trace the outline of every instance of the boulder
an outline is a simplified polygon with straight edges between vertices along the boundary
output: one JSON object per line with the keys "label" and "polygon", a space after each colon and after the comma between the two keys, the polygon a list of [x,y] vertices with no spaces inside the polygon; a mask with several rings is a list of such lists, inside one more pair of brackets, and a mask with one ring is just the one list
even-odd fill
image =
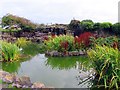
{"label": "boulder", "polygon": [[72,53],[72,52],[67,53],[70,55],[68,56],[73,56]]}
{"label": "boulder", "polygon": [[45,88],[45,85],[42,83],[37,82],[33,83],[34,84],[30,87],[33,88]]}
{"label": "boulder", "polygon": [[20,87],[27,87],[25,88],[30,87],[31,87],[32,84],[30,78],[26,76],[23,76],[19,78],[16,78],[16,80],[13,85],[13,86]]}
{"label": "boulder", "polygon": [[1,88],[6,88],[10,85],[6,83],[7,84],[3,84],[3,82],[0,86],[0,90],[4,90]]}
{"label": "boulder", "polygon": [[14,82],[16,78],[16,76],[12,74],[7,74],[6,76],[2,78],[3,82],[10,83]]}
{"label": "boulder", "polygon": [[46,52],[46,55],[51,56],[59,56],[59,52],[55,51],[50,51],[52,52]]}
{"label": "boulder", "polygon": [[73,51],[72,54],[74,56],[78,56],[79,54],[79,52],[77,51]]}
{"label": "boulder", "polygon": [[45,55],[50,56],[50,52],[48,50],[47,52],[46,50]]}
{"label": "boulder", "polygon": [[13,82],[12,87],[22,88],[22,85],[19,85],[18,83],[14,83]]}
{"label": "boulder", "polygon": [[55,57],[59,56],[59,52],[55,51],[53,53],[54,58]]}
{"label": "boulder", "polygon": [[65,55],[65,54],[61,52],[60,55],[62,57],[66,56]]}
{"label": "boulder", "polygon": [[0,77],[1,79],[5,77],[7,75],[9,75],[9,73],[4,71],[0,70]]}
{"label": "boulder", "polygon": [[[0,70],[0,77],[4,83],[5,81],[6,83],[7,84],[3,85],[3,87],[7,88],[9,84],[12,84],[12,87],[23,88],[45,88],[45,85],[42,83],[37,82],[33,83],[31,83],[31,81],[29,77],[25,76],[19,77],[13,74],[11,74],[7,72]],[[1,85],[0,87],[1,89],[2,85],[1,83],[0,85]]]}
{"label": "boulder", "polygon": [[79,51],[80,56],[81,55],[82,55],[86,54],[82,51]]}

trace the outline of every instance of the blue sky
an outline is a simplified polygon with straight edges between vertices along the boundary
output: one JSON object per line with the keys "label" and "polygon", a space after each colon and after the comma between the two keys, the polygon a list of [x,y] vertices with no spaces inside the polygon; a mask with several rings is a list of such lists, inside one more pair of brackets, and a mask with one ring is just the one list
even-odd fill
{"label": "blue sky", "polygon": [[14,15],[18,15],[19,16],[24,17],[34,22],[39,23],[49,24],[50,23],[70,23],[70,20],[74,18],[80,20],[80,21],[86,19],[91,19],[95,22],[110,22],[114,23],[118,22],[118,1],[120,0],[0,0],[0,17],[2,17],[8,13],[10,13]]}

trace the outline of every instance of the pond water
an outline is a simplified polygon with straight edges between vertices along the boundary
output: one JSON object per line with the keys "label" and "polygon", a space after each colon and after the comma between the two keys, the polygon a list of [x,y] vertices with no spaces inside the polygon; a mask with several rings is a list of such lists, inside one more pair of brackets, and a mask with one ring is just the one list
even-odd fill
{"label": "pond water", "polygon": [[21,76],[25,75],[29,76],[32,82],[41,82],[45,84],[45,86],[59,88],[87,88],[90,84],[89,82],[80,84],[80,82],[84,79],[88,77],[90,71],[88,65],[89,67],[90,63],[87,57],[83,56],[85,57],[80,56],[78,57],[47,57],[43,54],[39,54],[33,57],[29,60],[21,62],[16,61],[18,62],[8,63],[3,63],[2,65],[2,69],[11,73],[15,73],[19,76]]}

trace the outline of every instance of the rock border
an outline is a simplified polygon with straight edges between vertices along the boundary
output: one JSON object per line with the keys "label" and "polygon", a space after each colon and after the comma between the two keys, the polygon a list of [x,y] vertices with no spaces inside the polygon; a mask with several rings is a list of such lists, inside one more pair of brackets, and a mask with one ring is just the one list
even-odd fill
{"label": "rock border", "polygon": [[[1,70],[0,71],[0,79],[1,79],[3,83],[10,84],[13,86],[11,87],[22,88],[46,88],[44,84],[39,82],[36,82],[32,83],[30,79],[30,77],[26,76],[19,77],[13,74],[11,74],[8,72]],[[2,84],[2,88],[5,88],[3,86]]]}
{"label": "rock border", "polygon": [[81,50],[82,51],[74,51],[63,53],[65,52],[52,51],[48,51],[44,54],[47,56],[56,57],[60,57],[73,56],[78,56],[87,55],[86,52]]}

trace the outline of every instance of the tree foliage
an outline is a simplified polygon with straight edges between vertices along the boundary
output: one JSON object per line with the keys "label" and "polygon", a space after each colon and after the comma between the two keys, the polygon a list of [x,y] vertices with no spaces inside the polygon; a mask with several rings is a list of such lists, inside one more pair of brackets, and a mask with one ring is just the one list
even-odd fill
{"label": "tree foliage", "polygon": [[30,30],[35,29],[36,26],[37,25],[33,23],[29,20],[25,18],[17,16],[10,14],[8,14],[2,17],[2,25],[3,27],[8,26],[17,25],[23,30]]}
{"label": "tree foliage", "polygon": [[80,27],[80,21],[78,20],[71,20],[71,21],[69,25],[69,29],[72,30],[79,29]]}
{"label": "tree foliage", "polygon": [[74,36],[78,36],[83,32],[80,25],[80,21],[78,20],[71,20],[70,24],[69,25],[69,29],[73,31],[71,32],[74,32]]}
{"label": "tree foliage", "polygon": [[94,23],[93,28],[94,31],[100,30],[101,28],[101,23],[97,22],[99,23]]}
{"label": "tree foliage", "polygon": [[93,29],[94,22],[91,20],[83,20],[83,22],[82,20],[80,24],[84,32],[85,31],[92,31]]}
{"label": "tree foliage", "polygon": [[114,25],[113,23],[112,30],[115,34],[116,33],[120,34],[120,23],[115,23]]}
{"label": "tree foliage", "polygon": [[112,29],[112,23],[108,22],[105,22],[101,23],[101,29],[105,31],[111,31]]}

